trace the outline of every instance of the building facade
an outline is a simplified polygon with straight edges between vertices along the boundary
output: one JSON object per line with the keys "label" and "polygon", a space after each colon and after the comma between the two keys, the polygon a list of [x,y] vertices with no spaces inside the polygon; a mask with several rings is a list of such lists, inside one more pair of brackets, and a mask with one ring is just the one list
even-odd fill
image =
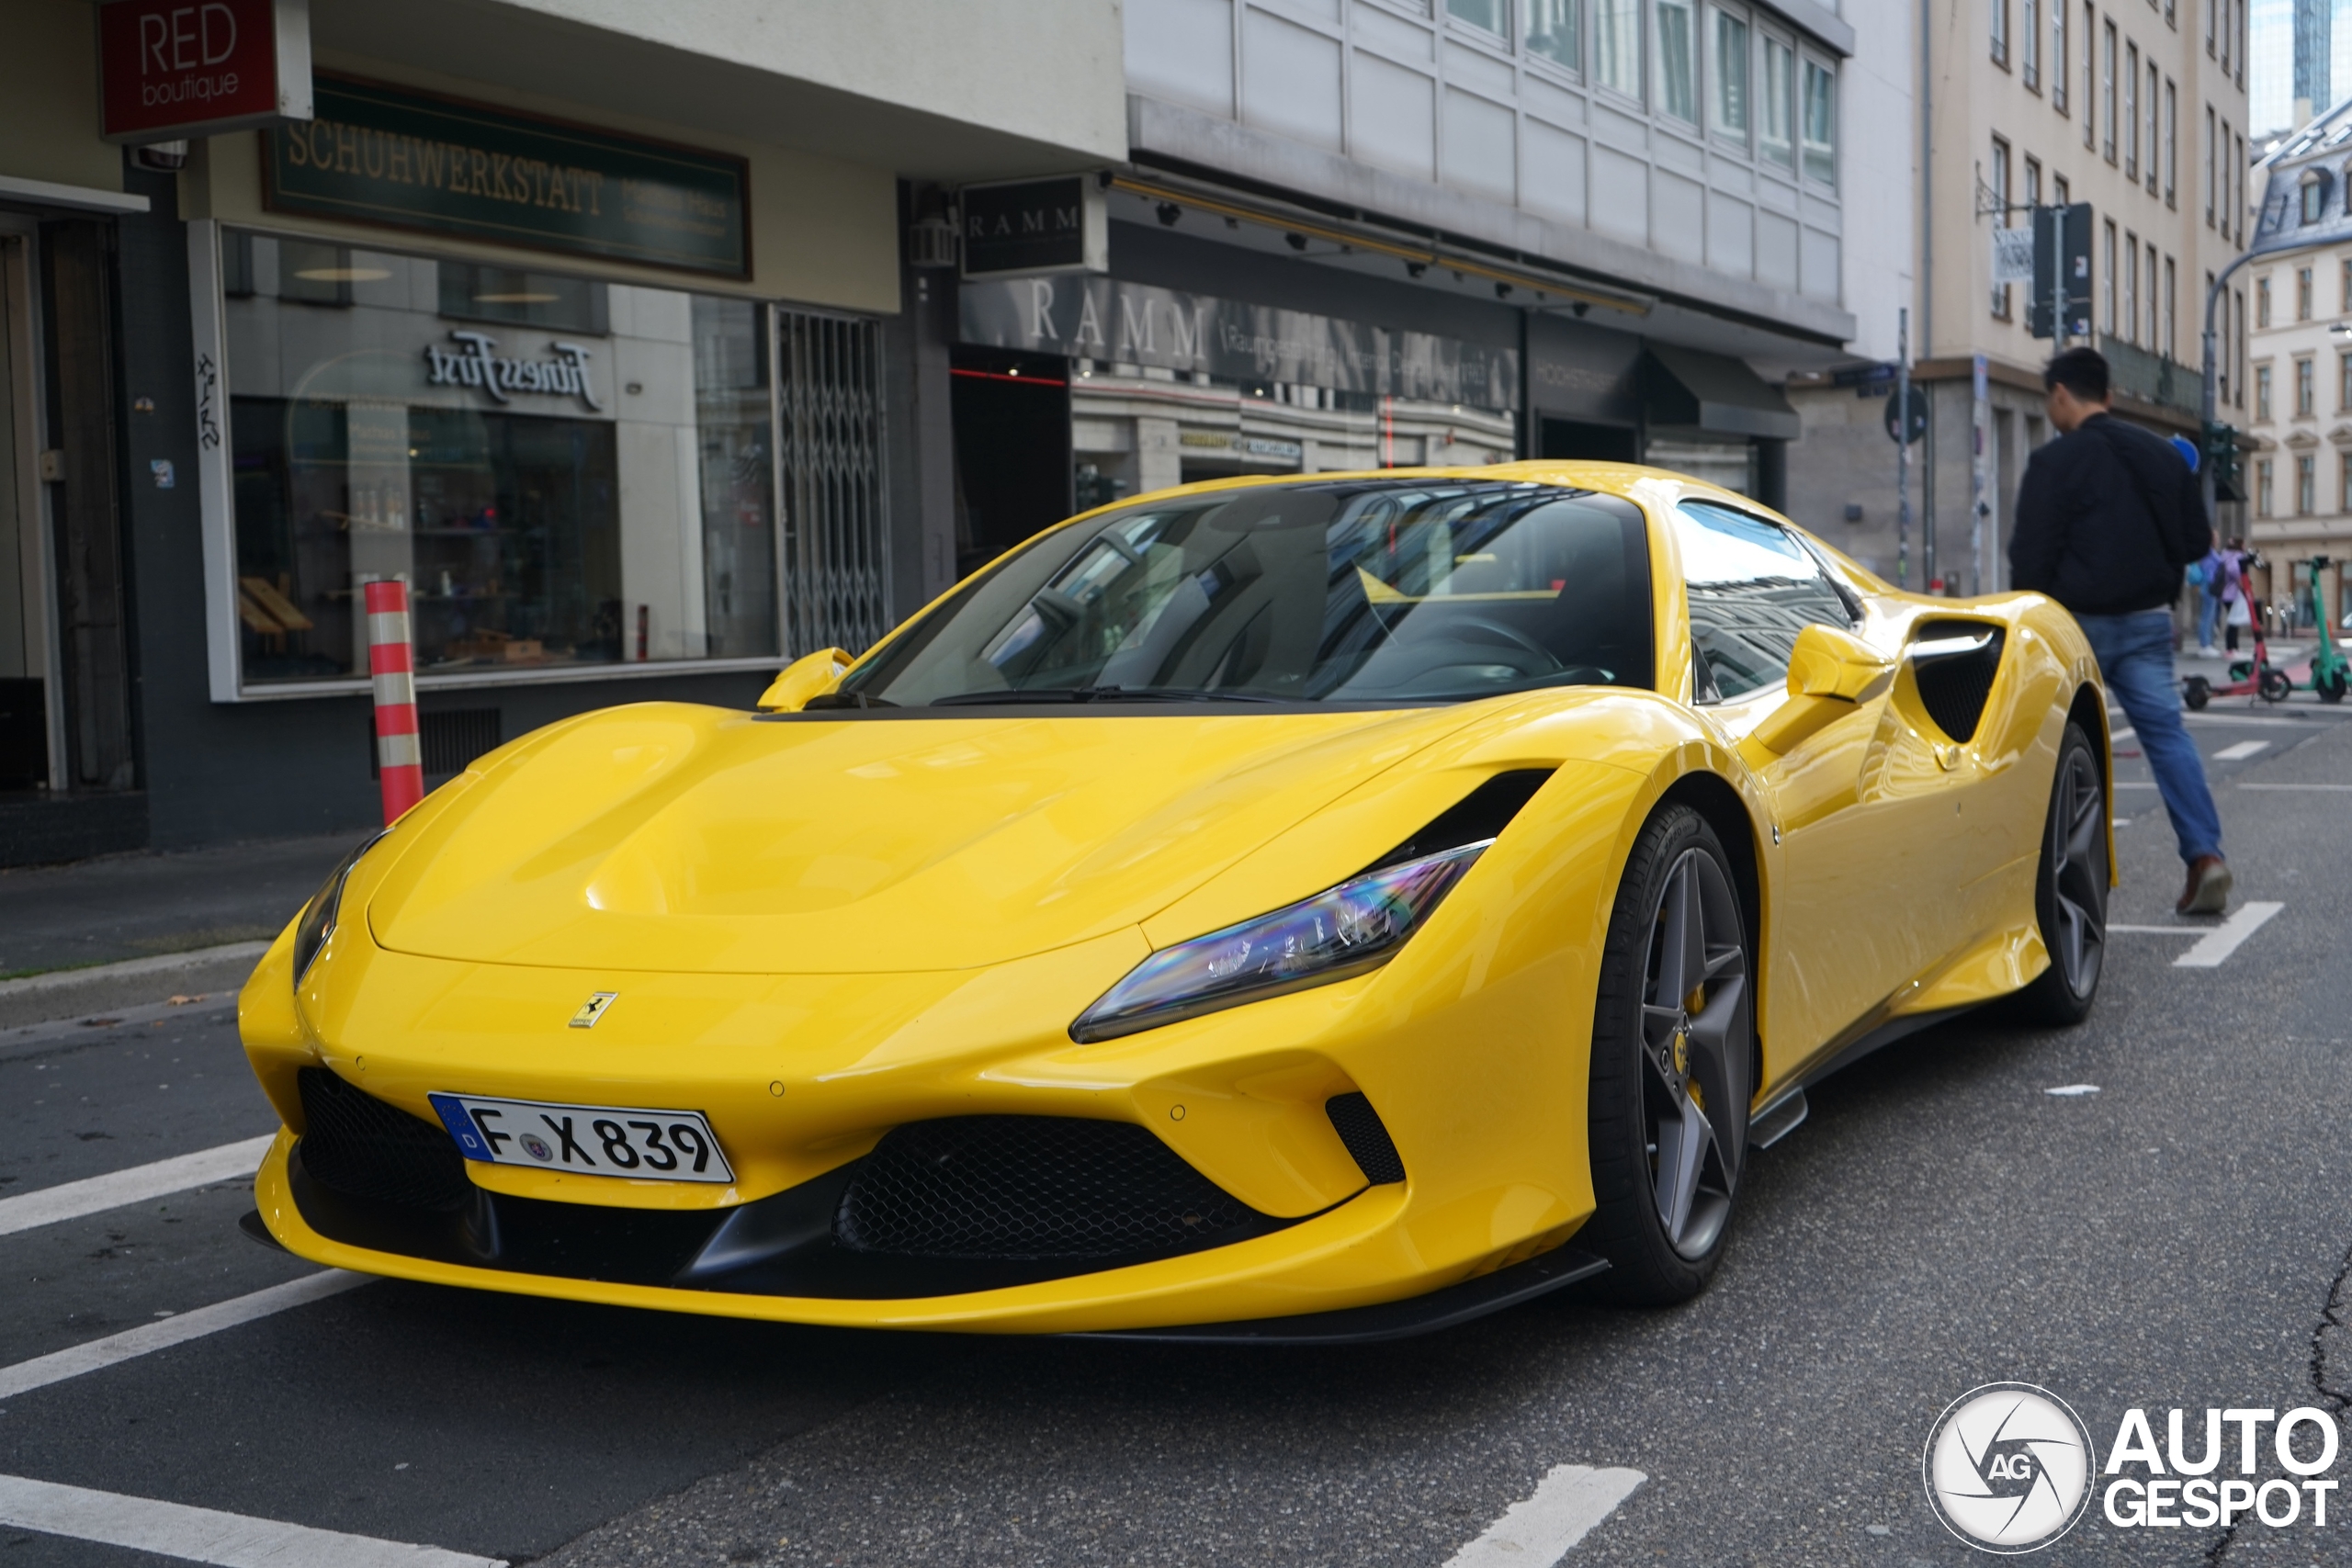
{"label": "building facade", "polygon": [[[864,646],[946,581],[948,511],[926,511],[911,438],[923,423],[903,250],[908,188],[1111,165],[1126,147],[1117,10],[1105,0],[886,0],[850,11],[745,0],[628,13],[571,0],[381,6],[277,0],[276,26],[307,33],[311,117],[134,149],[104,140],[94,7],[78,0],[5,0],[10,43],[0,69],[0,863],[362,826],[377,813],[361,582],[399,576],[412,588],[425,767],[444,777],[503,739],[586,708],[656,697],[745,705],[789,654],[831,643]],[[175,92],[227,31],[130,57]]]}
{"label": "building facade", "polygon": [[[2006,542],[2026,455],[2048,438],[2039,369],[2054,344],[2032,334],[2028,285],[1993,282],[1995,228],[2025,227],[2033,207],[2084,203],[2091,209],[2085,306],[2069,324],[2115,367],[2119,412],[2166,434],[2194,434],[2199,423],[2199,339],[2206,292],[2245,244],[2247,217],[2246,19],[2243,0],[1989,0],[1989,4],[1932,7],[1911,138],[1919,166],[1913,372],[1930,405],[1926,436],[1915,449],[1913,531],[1898,541],[1889,522],[1894,449],[1886,439],[1861,472],[1810,465],[1797,503],[1804,522],[1840,511],[1840,483],[1854,551],[1883,571],[1950,592],[1995,592],[2007,583]],[[1865,383],[1866,401],[1833,381],[1792,393],[1813,431],[1879,423],[1884,380]],[[2246,291],[2231,288],[2220,312],[2222,401],[2231,413],[2243,407]]]}

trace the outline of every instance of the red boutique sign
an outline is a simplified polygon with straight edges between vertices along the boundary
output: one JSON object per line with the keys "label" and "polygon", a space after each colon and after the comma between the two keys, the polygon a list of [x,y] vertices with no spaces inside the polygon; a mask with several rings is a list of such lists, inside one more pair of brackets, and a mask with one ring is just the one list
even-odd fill
{"label": "red boutique sign", "polygon": [[307,0],[105,0],[97,8],[104,139],[136,144],[312,118]]}

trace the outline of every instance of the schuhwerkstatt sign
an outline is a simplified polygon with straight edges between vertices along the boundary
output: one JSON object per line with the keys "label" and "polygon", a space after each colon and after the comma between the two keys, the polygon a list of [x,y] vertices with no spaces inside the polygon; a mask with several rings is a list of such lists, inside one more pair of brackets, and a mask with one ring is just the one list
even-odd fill
{"label": "schuhwerkstatt sign", "polygon": [[582,128],[371,83],[322,76],[315,85],[315,118],[310,124],[273,130],[263,136],[267,206],[273,210],[345,220],[729,277],[750,276],[748,170],[742,159]]}

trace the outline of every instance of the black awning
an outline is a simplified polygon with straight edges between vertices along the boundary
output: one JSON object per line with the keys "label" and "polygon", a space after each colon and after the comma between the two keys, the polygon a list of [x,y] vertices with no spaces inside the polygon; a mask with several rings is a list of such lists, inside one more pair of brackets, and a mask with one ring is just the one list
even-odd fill
{"label": "black awning", "polygon": [[1727,356],[1654,343],[1646,344],[1642,380],[1647,423],[1652,426],[1687,427],[1729,436],[1794,440],[1802,434],[1800,417],[1779,389],[1770,386],[1742,361]]}

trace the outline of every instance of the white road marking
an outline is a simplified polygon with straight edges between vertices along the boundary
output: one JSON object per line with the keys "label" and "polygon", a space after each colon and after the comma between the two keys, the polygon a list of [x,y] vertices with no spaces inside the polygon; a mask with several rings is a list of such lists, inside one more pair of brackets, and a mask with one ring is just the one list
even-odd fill
{"label": "white road marking", "polygon": [[2115,787],[2121,789],[2154,789],[2159,786],[2152,781],[2118,781]]}
{"label": "white road marking", "polygon": [[2213,928],[2199,926],[2166,926],[2110,924],[2104,929],[2110,933],[2144,934],[2199,938],[2208,934]]}
{"label": "white road marking", "polygon": [[334,1568],[506,1568],[501,1560],[19,1477],[0,1475],[0,1524],[226,1568],[300,1568],[306,1564],[333,1564]]}
{"label": "white road marking", "polygon": [[372,1282],[371,1276],[330,1269],[202,1308],[184,1312],[110,1336],[0,1369],[0,1400],[11,1397],[332,1296]]}
{"label": "white road marking", "polygon": [[1632,1469],[1561,1465],[1549,1472],[1530,1498],[1512,1506],[1494,1525],[1450,1558],[1444,1568],[1552,1568],[1566,1552],[1609,1516],[1647,1479],[1645,1473]]}
{"label": "white road marking", "polygon": [[2217,967],[2226,961],[2243,943],[2283,908],[2281,902],[2246,902],[2201,939],[2194,947],[2175,960],[2175,966],[2198,967]]}
{"label": "white road marking", "polygon": [[2232,761],[2246,760],[2269,749],[2269,742],[2250,740],[2237,743],[2221,750],[2212,754],[2214,761]]}
{"label": "white road marking", "polygon": [[2213,725],[2297,728],[2307,733],[2314,733],[2330,724],[2344,723],[2345,719],[2274,717],[2251,714],[2233,715],[2208,711],[2204,713],[2185,712],[2180,716],[2185,723],[2192,726]]}
{"label": "white road marking", "polygon": [[2245,790],[2279,792],[2352,792],[2352,784],[2301,784],[2237,783],[2234,787]]}
{"label": "white road marking", "polygon": [[2131,728],[2126,728],[2113,731],[2110,736],[2111,740],[2117,742],[2136,739],[2136,730]]}
{"label": "white road marking", "polygon": [[2100,1086],[2085,1083],[2078,1083],[2050,1088],[2044,1090],[2046,1095],[2054,1097],[2079,1098],[2095,1095],[2100,1092]]}
{"label": "white road marking", "polygon": [[61,969],[0,982],[0,998],[18,995],[196,967],[212,963],[260,958],[272,944],[265,941],[253,941],[76,968]]}
{"label": "white road marking", "polygon": [[0,1235],[70,1220],[206,1185],[252,1176],[276,1135],[266,1135],[0,1200]]}

